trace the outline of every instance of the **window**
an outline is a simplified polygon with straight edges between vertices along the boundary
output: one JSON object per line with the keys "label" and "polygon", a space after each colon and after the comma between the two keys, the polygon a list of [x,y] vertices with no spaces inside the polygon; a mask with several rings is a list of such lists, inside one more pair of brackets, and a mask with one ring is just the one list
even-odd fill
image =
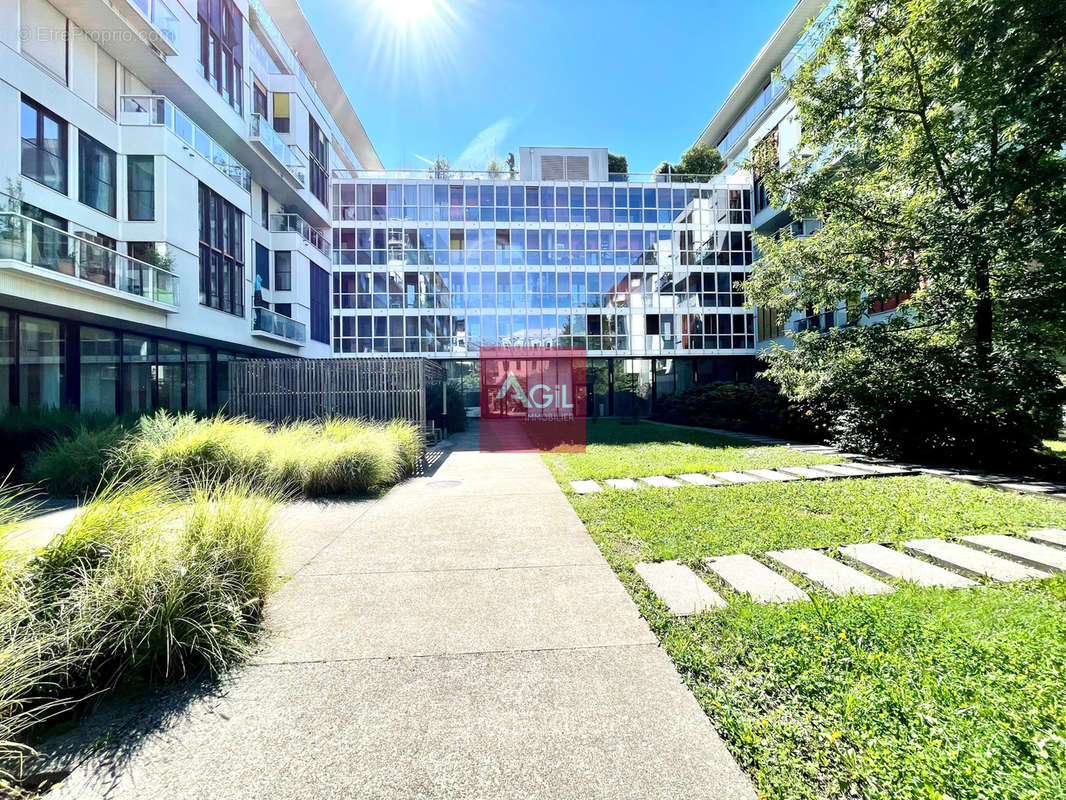
{"label": "window", "polygon": [[65,394],[64,371],[65,349],[64,332],[60,323],[56,321],[20,315],[18,344],[19,354],[19,404],[21,408],[55,408],[61,405]]}
{"label": "window", "polygon": [[80,410],[84,412],[114,414],[117,410],[119,364],[119,339],[117,334],[112,331],[82,326],[80,332]]}
{"label": "window", "polygon": [[10,399],[12,371],[15,360],[15,351],[14,316],[7,312],[0,312],[0,413],[5,413],[10,406]]}
{"label": "window", "polygon": [[117,72],[116,61],[102,49],[97,46],[97,104],[98,108],[112,118],[116,117]]}
{"label": "window", "polygon": [[121,395],[123,411],[128,413],[148,410],[153,407],[152,394],[152,364],[154,360],[153,341],[140,336],[124,333],[122,337],[122,377]]}
{"label": "window", "polygon": [[113,217],[116,215],[115,205],[116,201],[116,153],[83,132],[79,131],[79,201]]}
{"label": "window", "polygon": [[263,289],[270,289],[270,253],[268,249],[259,243],[255,243],[255,274],[260,280]]}
{"label": "window", "polygon": [[200,300],[201,304],[243,317],[244,313],[243,242],[243,215],[241,211],[204,185],[199,184],[199,214]]}
{"label": "window", "polygon": [[203,76],[211,85],[238,113],[242,114],[242,61],[241,56],[243,19],[233,0],[198,0],[198,19],[200,27],[200,63]]}
{"label": "window", "polygon": [[273,105],[273,125],[275,130],[280,133],[286,133],[290,132],[289,93],[275,93],[272,95]]}
{"label": "window", "polygon": [[[19,22],[22,31],[35,33],[31,36],[19,37],[21,52],[34,62],[48,71],[65,84],[67,80],[68,66],[68,55],[67,46],[68,36],[67,21],[64,15],[45,0],[21,0],[21,16]],[[9,21],[8,25],[14,25],[13,21]]]}
{"label": "window", "polygon": [[61,193],[67,194],[67,127],[65,122],[24,96],[21,105],[20,131],[21,139],[21,174]]}
{"label": "window", "polygon": [[274,310],[279,314],[286,317],[292,318],[292,303],[276,303]]}
{"label": "window", "polygon": [[156,389],[157,395],[157,407],[173,411],[181,411],[183,407],[183,398],[185,379],[185,369],[183,347],[180,343],[159,340],[157,345]]}
{"label": "window", "polygon": [[269,229],[269,194],[265,188],[261,188],[261,196],[260,200],[261,206],[261,224],[264,229]]}
{"label": "window", "polygon": [[309,117],[310,184],[310,190],[320,201],[324,205],[329,206],[328,193],[328,176],[329,164],[328,151],[329,145],[327,139],[317,124],[313,117]]}
{"label": "window", "polygon": [[130,155],[126,157],[127,163],[128,219],[132,221],[154,221],[154,157],[150,155]]}
{"label": "window", "polygon": [[330,340],[329,323],[330,311],[329,277],[326,271],[314,264],[310,264],[310,336],[312,340],[328,344]]}
{"label": "window", "polygon": [[192,410],[206,410],[208,406],[208,372],[210,365],[210,354],[206,348],[193,345],[186,345],[186,408]]}
{"label": "window", "polygon": [[291,251],[279,251],[274,253],[274,273],[275,289],[279,291],[291,291],[292,286],[291,281]]}
{"label": "window", "polygon": [[269,118],[267,107],[267,94],[266,89],[262,86],[258,80],[253,77],[253,113],[257,114],[266,122]]}

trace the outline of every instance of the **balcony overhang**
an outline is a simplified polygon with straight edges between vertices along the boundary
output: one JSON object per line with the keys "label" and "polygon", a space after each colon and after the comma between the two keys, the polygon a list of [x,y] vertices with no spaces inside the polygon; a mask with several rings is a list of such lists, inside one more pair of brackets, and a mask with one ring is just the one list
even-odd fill
{"label": "balcony overhang", "polygon": [[[60,271],[54,271],[9,258],[0,258],[0,275],[7,277],[3,284],[8,284],[12,278],[52,290],[58,289],[65,293],[69,292],[81,296],[107,300],[127,306],[154,311],[163,316],[179,312],[178,304],[128,293],[107,285],[76,277]],[[78,306],[76,297],[68,297],[63,305]],[[16,287],[0,285],[0,293],[6,293],[7,289]]]}
{"label": "balcony overhang", "polygon": [[292,172],[287,165],[278,159],[271,148],[264,141],[254,136],[250,141],[250,145],[261,158],[269,164],[274,171],[291,189],[298,191],[304,187],[299,177]]}

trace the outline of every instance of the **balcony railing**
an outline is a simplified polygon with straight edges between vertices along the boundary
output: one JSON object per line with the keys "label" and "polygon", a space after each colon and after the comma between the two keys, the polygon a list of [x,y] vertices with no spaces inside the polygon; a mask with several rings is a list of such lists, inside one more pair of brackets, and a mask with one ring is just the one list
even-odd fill
{"label": "balcony railing", "polygon": [[167,127],[189,146],[244,190],[250,191],[250,173],[239,161],[220,146],[165,97],[157,95],[123,95],[120,99],[120,123],[128,125],[159,125]]}
{"label": "balcony railing", "polygon": [[179,26],[177,18],[166,4],[161,0],[128,0],[132,5],[137,8],[159,33],[176,51]]}
{"label": "balcony railing", "polygon": [[294,214],[271,214],[269,220],[269,229],[273,232],[295,232],[300,234],[302,238],[328,258],[331,254],[331,245],[326,236],[313,227],[298,215]]}
{"label": "balcony railing", "polygon": [[257,306],[253,307],[252,324],[253,332],[263,333],[282,338],[295,343],[306,343],[306,327],[303,323],[265,308]]}
{"label": "balcony railing", "polygon": [[177,309],[179,302],[179,277],[169,271],[13,212],[0,212],[0,263],[11,262],[68,276],[95,290],[111,290],[143,300]]}
{"label": "balcony railing", "polygon": [[388,181],[393,180],[413,180],[456,181],[475,180],[512,181],[530,183],[550,182],[567,183],[610,183],[621,182],[644,183],[708,183],[717,176],[680,173],[608,173],[606,180],[578,179],[573,178],[550,181],[543,178],[536,180],[521,177],[516,169],[513,173],[509,170],[491,171],[448,168],[448,169],[420,168],[416,169],[372,170],[334,169],[331,176],[336,180],[348,180],[355,179]]}
{"label": "balcony railing", "polygon": [[299,148],[285,143],[271,125],[257,113],[252,113],[250,121],[250,138],[264,145],[276,160],[285,168],[301,187],[305,185],[306,179],[307,162]]}

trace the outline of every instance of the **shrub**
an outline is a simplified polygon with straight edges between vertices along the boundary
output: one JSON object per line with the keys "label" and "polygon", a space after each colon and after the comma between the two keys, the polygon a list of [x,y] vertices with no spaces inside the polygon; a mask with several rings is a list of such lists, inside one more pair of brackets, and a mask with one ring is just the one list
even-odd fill
{"label": "shrub", "polygon": [[141,420],[133,434],[116,453],[118,467],[126,473],[148,481],[173,481],[185,485],[237,479],[248,484],[311,497],[366,492],[394,483],[412,472],[422,452],[417,427],[397,420],[386,424],[341,418],[317,422],[301,422],[273,427],[249,419],[217,417],[198,421],[190,415],[176,415],[160,412]]}
{"label": "shrub", "polygon": [[[0,756],[16,756],[21,748],[17,741],[27,728],[59,707],[128,679],[173,680],[205,667],[214,673],[245,657],[256,639],[263,600],[275,581],[276,547],[270,523],[276,498],[233,483],[209,488],[197,486],[180,499],[163,485],[107,486],[77,515],[65,532],[29,562],[6,561],[0,580]],[[0,526],[10,501],[0,496]]]}
{"label": "shrub", "polygon": [[98,487],[107,470],[115,448],[121,443],[128,431],[118,423],[99,429],[81,427],[69,436],[56,438],[54,442],[39,449],[28,458],[24,472],[27,480],[33,483],[41,483],[52,495],[67,496],[84,495]]}
{"label": "shrub", "polygon": [[443,414],[443,406],[441,393],[439,384],[427,387],[427,419],[433,421],[438,428],[445,429],[450,433],[463,431],[467,429],[468,421],[466,413],[464,393],[454,384],[448,383],[446,388],[447,396],[447,414]]}
{"label": "shrub", "polygon": [[11,472],[21,474],[28,456],[58,438],[69,436],[82,429],[97,431],[109,428],[117,424],[114,415],[96,414],[83,414],[71,409],[36,409],[24,410],[16,408],[10,410],[0,418],[0,438],[5,444],[0,450],[0,476]]}
{"label": "shrub", "polygon": [[821,427],[812,413],[801,405],[790,401],[773,386],[758,384],[718,382],[691,388],[682,393],[657,400],[654,409],[654,418],[675,423],[786,436],[807,440],[816,440],[822,437]]}

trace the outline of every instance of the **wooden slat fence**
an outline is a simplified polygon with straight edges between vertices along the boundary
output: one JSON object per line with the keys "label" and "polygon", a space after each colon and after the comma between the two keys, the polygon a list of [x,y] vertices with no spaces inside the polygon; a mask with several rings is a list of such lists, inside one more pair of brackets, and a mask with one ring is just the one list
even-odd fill
{"label": "wooden slat fence", "polygon": [[229,365],[230,387],[229,412],[271,422],[316,419],[339,416],[379,420],[404,419],[426,428],[426,399],[427,385],[444,383],[444,369],[439,364],[420,358],[391,358],[266,359],[234,360]]}

